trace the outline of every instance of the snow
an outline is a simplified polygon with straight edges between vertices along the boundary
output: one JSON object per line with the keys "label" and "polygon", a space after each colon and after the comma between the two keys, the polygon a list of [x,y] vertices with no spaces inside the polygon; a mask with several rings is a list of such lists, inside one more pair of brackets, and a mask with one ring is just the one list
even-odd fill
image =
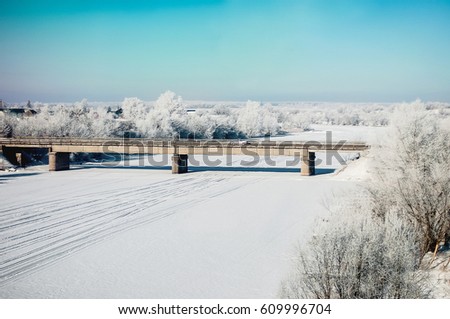
{"label": "snow", "polygon": [[379,137],[386,129],[386,127],[353,126],[335,125],[332,126],[328,125],[311,124],[311,130],[307,131],[290,133],[284,136],[270,138],[274,140],[299,141],[311,141],[324,142],[327,140],[326,133],[331,132],[332,143],[336,143],[342,140],[353,142],[365,142],[369,144],[377,143]]}
{"label": "snow", "polygon": [[[234,158],[234,167],[226,167],[225,160],[220,169],[192,168],[192,172],[184,175],[172,175],[168,169],[134,168],[108,168],[95,165],[74,168],[69,171],[47,172],[46,166],[0,175],[1,199],[0,220],[1,252],[0,281],[0,297],[5,298],[265,298],[276,297],[279,284],[290,264],[290,257],[295,245],[309,230],[315,218],[326,211],[322,201],[328,194],[355,187],[355,182],[340,180],[333,173],[303,178],[298,172],[298,168],[261,168],[265,163],[259,164],[260,171],[239,167],[240,158]],[[278,158],[277,165],[283,165],[283,159]]]}
{"label": "snow", "polygon": [[434,257],[432,252],[428,252],[424,257],[422,261],[421,268],[426,271],[433,286],[433,297],[442,299],[443,298],[449,298],[450,294],[450,250],[445,250],[440,252]]}
{"label": "snow", "polygon": [[[169,161],[160,167],[148,166],[149,159],[162,163],[163,157],[143,158],[133,157],[115,168],[98,162],[79,166],[73,165],[69,171],[47,172],[47,166],[36,166],[14,172],[0,172],[1,205],[0,210],[0,298],[276,298],[281,280],[285,277],[291,264],[291,257],[296,245],[305,241],[316,218],[327,211],[323,202],[331,195],[353,190],[364,182],[368,172],[365,156],[343,168],[335,158],[328,161],[324,153],[316,153],[320,163],[316,176],[301,176],[299,172],[300,162],[293,167],[286,164],[293,158],[277,157],[273,166],[263,157],[253,166],[243,166],[243,162],[254,158],[242,156],[205,158],[199,155],[192,159],[199,161],[197,166],[190,164],[190,174],[171,175]],[[334,127],[333,131],[340,139],[355,140],[355,136],[364,139],[378,129]],[[327,127],[318,126],[314,132],[302,132],[277,139],[305,140],[305,137],[324,138]],[[206,167],[205,160],[221,162],[215,167]],[[352,154],[344,154],[344,158],[350,158]]]}

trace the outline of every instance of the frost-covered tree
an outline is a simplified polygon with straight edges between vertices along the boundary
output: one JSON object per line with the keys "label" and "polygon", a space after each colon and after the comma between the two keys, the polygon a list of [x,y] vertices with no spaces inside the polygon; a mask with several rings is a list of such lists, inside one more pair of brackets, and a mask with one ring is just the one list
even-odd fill
{"label": "frost-covered tree", "polygon": [[186,130],[189,138],[200,139],[209,139],[213,137],[213,132],[217,126],[216,119],[208,113],[203,113],[197,112],[193,114],[189,114],[186,124]]}
{"label": "frost-covered tree", "polygon": [[249,137],[252,137],[264,135],[275,135],[279,132],[280,126],[278,122],[278,114],[274,112],[272,107],[269,103],[269,105],[262,106],[260,102],[252,101],[248,100],[245,107],[240,110],[236,124],[238,129],[244,134]]}
{"label": "frost-covered tree", "polygon": [[261,133],[264,135],[268,135],[272,136],[277,134],[279,132],[280,126],[278,122],[279,115],[274,111],[272,106],[273,105],[269,104],[263,107],[261,114],[262,119],[261,120]]}
{"label": "frost-covered tree", "polygon": [[[196,112],[187,114],[183,100],[173,92],[167,91],[161,95],[153,105],[136,98],[124,98],[119,112],[114,112],[112,120],[109,112],[104,112],[104,107],[90,105],[86,99],[70,105],[51,105],[35,102],[32,107],[39,112],[33,116],[29,109],[22,118],[6,114],[5,118],[12,130],[14,136],[59,136],[92,137],[121,136],[128,133],[132,136],[172,138],[176,137],[185,138],[195,136],[199,138],[243,138],[278,134],[281,129],[285,131],[294,129],[308,130],[311,124],[366,125],[380,126],[388,124],[388,116],[392,111],[392,105],[353,105],[330,103],[321,104],[315,103],[292,103],[280,104],[275,107],[269,104],[262,105],[258,102],[249,101],[242,107],[241,103],[233,104],[198,104]],[[426,103],[426,110],[442,119],[450,117],[450,108],[447,103]]]}
{"label": "frost-covered tree", "polygon": [[90,132],[91,136],[104,138],[116,135],[118,135],[120,127],[120,121],[115,120],[112,112],[108,112],[106,107],[100,107],[93,111],[89,112],[90,123],[91,121],[90,128]]}
{"label": "frost-covered tree", "polygon": [[143,117],[147,111],[146,108],[145,103],[141,100],[136,97],[133,97],[129,98],[125,98],[123,102],[121,107],[122,109],[122,116],[126,119],[134,121]]}
{"label": "frost-covered tree", "polygon": [[185,129],[187,119],[187,115],[181,98],[171,91],[167,91],[162,94],[148,111],[135,117],[135,123],[140,135],[147,137],[169,137],[180,136]]}
{"label": "frost-covered tree", "polygon": [[384,220],[371,218],[369,207],[363,204],[354,204],[333,208],[329,219],[321,221],[315,229],[315,234],[307,244],[297,250],[294,260],[294,266],[291,274],[282,284],[280,294],[282,298],[349,299],[368,298],[372,299],[391,298],[427,298],[430,293],[426,276],[418,270],[419,265],[417,260],[418,250],[416,237],[412,228],[394,214],[388,214]]}
{"label": "frost-covered tree", "polygon": [[238,128],[246,135],[250,137],[257,136],[261,134],[262,127],[262,123],[260,113],[260,102],[252,101],[248,100],[244,108],[240,112],[239,117],[237,123]]}
{"label": "frost-covered tree", "polygon": [[83,101],[74,103],[73,105],[51,105],[44,104],[36,108],[37,112],[34,116],[10,117],[8,120],[12,128],[12,134],[15,136],[52,137],[106,137],[114,135],[118,126],[118,122],[114,120],[112,114],[107,112],[106,108],[99,107],[94,109],[89,106],[85,98]]}
{"label": "frost-covered tree", "polygon": [[167,91],[162,94],[155,103],[154,107],[154,111],[161,114],[161,120],[160,124],[162,129],[169,133],[166,135],[170,136],[176,134],[180,135],[185,128],[185,124],[187,120],[187,113],[183,104],[182,96],[177,96],[173,91]]}
{"label": "frost-covered tree", "polygon": [[34,117],[28,117],[16,118],[16,122],[13,129],[14,136],[28,136],[39,137],[43,136],[62,137],[70,136],[73,131],[73,126],[77,124],[72,118],[69,110],[64,105],[59,105],[52,107],[45,105],[38,112]]}
{"label": "frost-covered tree", "polygon": [[0,137],[11,137],[12,135],[12,130],[13,130],[12,126],[4,115],[0,114]]}
{"label": "frost-covered tree", "polygon": [[84,97],[81,101],[75,102],[74,107],[74,109],[78,111],[80,114],[83,113],[87,113],[89,111],[89,107],[88,100],[85,98]]}
{"label": "frost-covered tree", "polygon": [[374,208],[377,215],[383,218],[387,212],[394,210],[403,218],[411,223],[420,235],[422,256],[429,251],[434,251],[442,243],[450,244],[450,133],[447,127],[441,121],[436,113],[427,110],[425,104],[419,100],[413,103],[399,106],[395,112],[386,136],[381,142],[379,147],[374,147],[373,151],[376,175],[375,183],[369,188],[373,196]]}

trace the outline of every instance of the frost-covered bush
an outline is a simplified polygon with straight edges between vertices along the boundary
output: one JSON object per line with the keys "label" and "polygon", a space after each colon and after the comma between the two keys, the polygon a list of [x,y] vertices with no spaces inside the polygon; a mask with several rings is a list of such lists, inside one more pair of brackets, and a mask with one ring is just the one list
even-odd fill
{"label": "frost-covered bush", "polygon": [[427,106],[421,100],[416,102],[399,106],[395,112],[387,135],[380,143],[379,147],[374,147],[372,151],[375,160],[375,181],[369,189],[373,197],[374,209],[377,216],[384,217],[387,212],[394,210],[400,217],[412,224],[416,232],[420,235],[421,245],[420,250],[423,255],[429,251],[434,251],[442,242],[450,244],[450,135],[448,123],[441,121],[438,113],[427,110]]}
{"label": "frost-covered bush", "polygon": [[415,234],[409,225],[405,223],[394,214],[388,214],[384,220],[370,218],[370,209],[361,205],[350,207],[335,208],[330,218],[319,224],[313,237],[305,246],[299,248],[294,259],[294,267],[290,276],[281,285],[280,298],[312,298],[317,299],[330,298],[347,299],[368,298],[372,299],[389,298],[426,298],[430,293],[425,275],[418,270],[418,248]]}

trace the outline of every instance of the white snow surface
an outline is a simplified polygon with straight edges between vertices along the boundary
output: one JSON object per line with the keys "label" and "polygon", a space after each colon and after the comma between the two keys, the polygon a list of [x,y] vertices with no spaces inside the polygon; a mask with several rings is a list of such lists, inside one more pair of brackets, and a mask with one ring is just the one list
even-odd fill
{"label": "white snow surface", "polygon": [[242,157],[233,157],[232,167],[228,167],[224,161],[218,168],[193,167],[189,174],[172,175],[167,167],[156,169],[147,166],[139,168],[137,159],[130,161],[131,167],[106,168],[99,165],[74,166],[70,171],[48,172],[46,166],[36,167],[14,172],[0,172],[0,298],[276,298],[280,282],[288,272],[295,245],[305,241],[315,218],[327,212],[323,202],[332,194],[354,189],[364,182],[365,158],[353,162],[340,174],[333,173],[333,168],[340,168],[338,163],[323,164],[318,176],[300,176],[298,166],[286,168],[284,157],[277,158],[277,167],[270,167],[262,161],[256,168],[241,168]]}
{"label": "white snow surface", "polygon": [[284,136],[274,137],[270,138],[274,140],[299,141],[310,141],[325,142],[327,132],[331,132],[331,140],[334,144],[342,140],[350,142],[365,142],[370,144],[377,143],[380,136],[386,131],[386,127],[351,126],[337,125],[329,126],[331,125],[325,125],[311,124],[311,131],[292,132]]}

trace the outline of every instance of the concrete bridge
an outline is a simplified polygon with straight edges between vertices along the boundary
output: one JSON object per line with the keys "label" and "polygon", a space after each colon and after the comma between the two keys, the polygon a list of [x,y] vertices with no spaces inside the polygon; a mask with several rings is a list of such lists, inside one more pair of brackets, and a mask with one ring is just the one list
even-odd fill
{"label": "concrete bridge", "polygon": [[299,157],[301,164],[300,175],[315,175],[315,152],[359,152],[367,150],[369,147],[366,143],[341,141],[337,143],[311,141],[307,142],[289,141],[249,141],[227,140],[174,140],[130,138],[109,138],[105,139],[95,138],[27,138],[0,138],[1,151],[5,154],[14,155],[19,164],[23,164],[23,154],[28,149],[48,149],[49,163],[49,171],[66,170],[70,168],[70,153],[135,154],[165,154],[172,155],[172,173],[177,174],[186,173],[188,169],[188,155],[200,154],[212,156],[229,155],[274,156],[288,156]]}

